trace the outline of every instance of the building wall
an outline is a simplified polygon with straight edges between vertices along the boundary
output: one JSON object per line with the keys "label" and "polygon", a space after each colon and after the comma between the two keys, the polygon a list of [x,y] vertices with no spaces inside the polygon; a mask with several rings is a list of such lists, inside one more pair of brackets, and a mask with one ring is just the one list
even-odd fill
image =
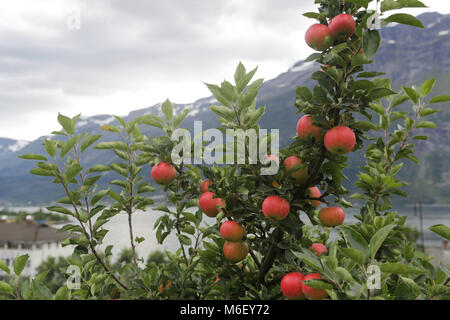
{"label": "building wall", "polygon": [[[32,276],[36,275],[36,268],[50,256],[57,257],[62,256],[66,257],[71,255],[73,251],[73,247],[71,246],[62,247],[60,243],[56,242],[40,242],[32,244],[23,244],[19,243],[14,245],[14,248],[8,248],[7,245],[0,247],[0,260],[5,261],[13,274],[13,266],[15,258],[21,255],[28,254],[30,257],[22,273],[23,276]],[[2,270],[0,270],[0,277],[8,275]]]}

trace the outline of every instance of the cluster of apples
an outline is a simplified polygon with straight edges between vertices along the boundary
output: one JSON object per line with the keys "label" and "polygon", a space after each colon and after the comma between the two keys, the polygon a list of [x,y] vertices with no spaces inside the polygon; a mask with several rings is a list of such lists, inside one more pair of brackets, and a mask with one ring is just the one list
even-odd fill
{"label": "cluster of apples", "polygon": [[[248,244],[243,239],[246,234],[245,228],[236,221],[229,220],[222,223],[220,229],[220,234],[226,241],[223,247],[224,256],[229,260],[233,262],[237,262],[243,260],[247,255],[249,251]],[[225,202],[223,199],[216,197],[213,192],[209,191],[209,187],[211,183],[209,179],[202,181],[200,186],[200,190],[202,193],[199,200],[199,208],[209,217],[216,217],[222,209],[219,207],[225,207]]]}
{"label": "cluster of apples", "polygon": [[[300,139],[304,140],[311,136],[313,137],[315,143],[324,143],[325,147],[330,153],[340,155],[348,153],[352,151],[356,143],[356,136],[351,128],[344,126],[337,126],[329,130],[324,134],[322,129],[313,125],[311,116],[305,115],[297,122],[297,134]],[[345,218],[345,212],[339,207],[329,207],[327,208],[322,208],[319,212],[319,219],[324,226],[333,227],[342,224]],[[321,195],[320,190],[316,187],[308,188],[310,197],[315,198],[319,198]],[[287,165],[285,160],[285,167],[293,167],[302,163],[298,157],[294,156],[294,160],[285,159],[292,163]],[[304,168],[295,172],[296,176],[292,175],[293,177],[302,178],[307,176],[307,168]],[[313,206],[317,208],[320,204],[320,201],[316,200],[312,200],[311,202]],[[306,174],[300,170],[306,171]]]}
{"label": "cluster of apples", "polygon": [[[324,290],[310,287],[302,282],[305,281],[315,279],[321,279],[320,274],[316,273],[309,274],[305,275],[299,272],[294,272],[286,274],[282,279],[280,286],[283,294],[286,298],[291,299],[303,299],[307,298],[311,300],[320,300],[326,298],[328,295],[326,291]],[[309,248],[314,251],[315,251],[317,256],[319,256],[323,253],[328,251],[325,245],[319,243],[315,243]]]}
{"label": "cluster of apples", "polygon": [[318,300],[325,299],[328,295],[326,290],[310,287],[303,283],[303,281],[318,279],[322,279],[320,274],[317,273],[313,273],[305,275],[299,272],[293,272],[287,274],[282,278],[280,287],[283,294],[286,298],[294,300],[301,300],[307,298],[311,300]]}
{"label": "cluster of apples", "polygon": [[312,48],[317,51],[323,51],[327,49],[335,43],[333,42],[341,42],[345,41],[353,35],[356,29],[356,23],[351,15],[343,13],[338,15],[331,19],[328,25],[317,23],[310,26],[306,32],[305,36],[305,40],[308,45]]}

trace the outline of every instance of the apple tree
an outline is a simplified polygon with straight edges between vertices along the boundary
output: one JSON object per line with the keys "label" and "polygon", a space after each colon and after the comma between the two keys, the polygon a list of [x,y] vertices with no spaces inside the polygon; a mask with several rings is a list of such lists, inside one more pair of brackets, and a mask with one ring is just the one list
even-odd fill
{"label": "apple tree", "polygon": [[[319,10],[303,14],[315,22],[307,31],[305,40],[316,52],[304,61],[315,61],[322,67],[310,76],[316,83],[314,88],[299,86],[296,91],[295,107],[299,116],[296,136],[287,147],[255,164],[250,162],[252,147],[249,138],[234,145],[235,150],[244,149],[244,161],[239,161],[236,153],[233,165],[220,160],[214,165],[176,163],[171,155],[180,141],[175,133],[181,126],[189,110],[176,114],[169,100],[162,104],[162,116],[146,115],[127,122],[116,116],[119,126],[105,125],[103,129],[116,134],[117,141],[99,141],[100,136],[74,130],[78,117],[57,116],[62,128],[54,134],[60,137],[44,141],[46,155],[23,155],[22,158],[38,161],[32,174],[51,177],[65,192],[66,196],[47,209],[71,216],[75,222],[62,228],[72,234],[63,244],[75,246],[68,263],[80,267],[81,285],[76,291],[65,286],[51,294],[40,277],[15,289],[15,279],[0,283],[0,295],[10,298],[30,298],[42,291],[46,298],[79,299],[263,299],[444,299],[450,296],[449,270],[444,266],[437,268],[430,263],[430,257],[416,249],[416,244],[409,239],[405,216],[400,216],[391,203],[392,197],[407,196],[402,189],[408,183],[397,178],[405,161],[419,162],[414,154],[414,141],[427,139],[416,129],[437,127],[425,118],[438,111],[431,105],[450,100],[448,95],[428,98],[436,80],[430,79],[419,86],[395,88],[382,71],[365,70],[373,61],[382,40],[378,29],[393,22],[423,28],[418,18],[402,13],[390,14],[389,10],[425,6],[421,1],[315,0]],[[258,90],[264,80],[254,79],[257,69],[249,71],[240,63],[234,73],[234,81],[224,81],[220,85],[206,84],[217,102],[210,108],[218,117],[218,130],[225,134],[230,130],[255,130],[257,143],[274,143],[274,136],[262,133],[259,122],[265,111],[257,102]],[[154,226],[157,241],[163,244],[171,234],[180,244],[176,252],[167,252],[168,261],[163,264],[145,263],[135,249],[143,239],[133,234],[133,216],[137,211],[150,209],[161,212]],[[109,222],[119,213],[127,214],[132,261],[118,270],[112,268],[111,247],[102,246]],[[360,190],[351,195],[343,185],[348,159],[346,154],[363,149],[365,162],[354,184]],[[111,154],[111,162],[88,167],[83,164],[86,150],[93,149]],[[155,181],[165,192],[165,203],[155,205],[150,196],[155,190]],[[356,204],[360,205],[356,223],[345,222],[346,210]],[[199,136],[190,141],[193,148],[199,147],[202,155],[212,148]],[[141,132],[144,126],[159,128],[161,136],[147,136]],[[430,229],[449,240],[448,226],[438,225]],[[266,176],[260,173],[270,165],[279,165],[279,171]],[[109,188],[98,190],[98,181],[110,177]],[[225,145],[213,147],[216,153],[227,157]],[[369,4],[381,4],[377,10],[368,10]],[[152,183],[147,165],[151,166]]]}

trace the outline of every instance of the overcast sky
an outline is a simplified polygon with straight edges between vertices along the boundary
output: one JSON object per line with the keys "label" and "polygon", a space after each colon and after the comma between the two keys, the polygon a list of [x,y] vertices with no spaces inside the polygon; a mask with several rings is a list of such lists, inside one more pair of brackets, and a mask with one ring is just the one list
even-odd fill
{"label": "overcast sky", "polygon": [[[314,10],[312,0],[98,0],[2,0],[0,4],[0,137],[31,140],[57,129],[56,117],[58,112],[73,116],[80,112],[84,115],[107,114],[125,115],[133,110],[151,106],[169,97],[175,103],[189,103],[209,94],[202,82],[217,83],[226,78],[231,80],[235,66],[241,60],[249,69],[259,65],[258,77],[270,79],[285,71],[296,62],[313,52],[304,44],[304,32],[313,21],[302,16],[302,12]],[[430,10],[450,14],[450,2],[439,0],[423,0],[431,8],[408,10],[415,15]]]}

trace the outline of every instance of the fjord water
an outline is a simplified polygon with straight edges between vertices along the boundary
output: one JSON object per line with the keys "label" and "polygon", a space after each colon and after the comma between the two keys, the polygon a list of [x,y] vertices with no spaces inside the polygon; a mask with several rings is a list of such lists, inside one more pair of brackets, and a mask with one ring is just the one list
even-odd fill
{"label": "fjord water", "polygon": [[[149,253],[157,249],[175,251],[178,247],[178,241],[175,235],[168,236],[162,245],[157,244],[155,235],[156,231],[153,227],[157,218],[166,213],[149,209],[144,212],[137,212],[133,214],[133,231],[135,237],[142,237],[146,240],[136,246],[139,256],[146,259]],[[450,206],[422,206],[423,220],[424,242],[426,247],[433,247],[442,248],[443,244],[443,239],[429,230],[430,226],[438,224],[450,225]],[[109,231],[104,240],[104,246],[110,245],[114,245],[113,254],[118,254],[122,249],[130,247],[129,242],[129,237],[128,218],[126,214],[117,214],[109,223],[103,226]],[[413,207],[402,207],[396,209],[400,215],[407,215],[407,225],[415,229],[420,231],[420,221],[418,212],[415,216]],[[352,223],[357,221],[354,215],[359,213],[359,208],[350,208],[345,210],[346,214],[346,218],[345,223]],[[40,208],[22,207],[10,208],[15,211],[24,210],[31,212],[35,211]],[[215,219],[204,216],[203,221],[211,225],[215,223]],[[302,212],[301,217],[303,221],[308,222],[306,215]],[[417,243],[421,243],[421,238],[419,238]]]}

